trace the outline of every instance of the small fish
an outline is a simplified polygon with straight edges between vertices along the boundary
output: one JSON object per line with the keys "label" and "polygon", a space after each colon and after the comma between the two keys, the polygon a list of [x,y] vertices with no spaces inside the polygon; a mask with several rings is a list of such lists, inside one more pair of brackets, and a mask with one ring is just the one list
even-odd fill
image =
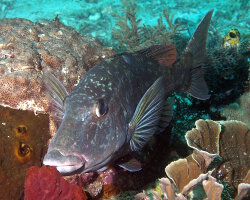
{"label": "small fish", "polygon": [[[173,92],[178,91],[186,92],[199,99],[205,100],[210,97],[208,89],[203,76],[202,67],[206,54],[206,41],[208,29],[213,11],[209,11],[200,23],[188,44],[181,58],[176,61],[176,50],[174,44],[156,45],[144,50],[133,53],[123,53],[107,58],[89,70],[81,79],[78,85],[74,87],[72,93],[68,94],[67,90],[63,86],[50,72],[44,72],[43,81],[52,100],[53,106],[56,111],[56,116],[62,119],[60,126],[51,141],[46,155],[43,161],[44,165],[56,166],[59,172],[66,174],[103,170],[105,166],[125,157],[132,151],[140,151],[142,148],[156,132],[161,132],[167,127],[172,117],[172,105],[168,98]],[[137,171],[141,169],[140,163],[133,158],[118,165],[129,171]]]}
{"label": "small fish", "polygon": [[226,37],[223,38],[223,47],[226,48],[238,48],[240,44],[240,32],[236,29],[232,29],[227,33]]}

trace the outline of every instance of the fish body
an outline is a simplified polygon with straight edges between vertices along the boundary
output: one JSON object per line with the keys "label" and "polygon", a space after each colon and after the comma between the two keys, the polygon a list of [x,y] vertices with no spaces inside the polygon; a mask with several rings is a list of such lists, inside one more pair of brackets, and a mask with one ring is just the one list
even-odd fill
{"label": "fish body", "polygon": [[[59,112],[63,113],[61,125],[49,145],[48,151],[43,162],[46,165],[56,166],[61,173],[67,173],[86,172],[98,170],[110,163],[132,151],[137,151],[141,149],[155,132],[159,132],[165,128],[171,119],[172,111],[172,106],[167,99],[174,91],[181,91],[190,93],[193,96],[200,99],[205,99],[209,98],[208,89],[204,80],[201,67],[205,57],[205,51],[206,37],[210,20],[212,15],[212,10],[203,19],[190,41],[180,60],[175,60],[176,53],[173,45],[156,45],[144,50],[133,53],[124,53],[113,56],[104,60],[90,69],[74,88],[71,94],[68,94],[64,87],[53,75],[44,73],[44,82]],[[119,165],[124,168],[133,171],[139,170],[140,166],[136,167],[137,164],[134,159],[133,162],[129,162]]]}

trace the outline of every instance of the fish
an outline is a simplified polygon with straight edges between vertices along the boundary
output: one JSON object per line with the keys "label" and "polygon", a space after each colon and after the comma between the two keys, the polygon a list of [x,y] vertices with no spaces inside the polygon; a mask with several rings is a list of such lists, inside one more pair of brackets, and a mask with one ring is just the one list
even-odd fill
{"label": "fish", "polygon": [[237,49],[239,47],[240,43],[240,32],[236,29],[231,29],[223,39],[223,47],[226,48],[235,48]]}
{"label": "fish", "polygon": [[206,14],[197,27],[182,55],[177,59],[175,44],[154,45],[148,48],[132,53],[123,53],[117,54],[103,60],[88,70],[78,83],[69,94],[60,81],[50,72],[44,72],[43,77],[43,83],[50,98],[57,117],[61,120],[60,126],[51,140],[49,144],[47,152],[43,160],[43,165],[55,166],[60,173],[67,174],[83,173],[101,170],[105,170],[107,165],[114,164],[120,159],[119,166],[131,172],[139,171],[142,168],[140,162],[133,158],[127,159],[122,163],[122,158],[134,152],[140,151],[147,143],[154,134],[161,132],[167,127],[172,118],[173,112],[173,104],[169,98],[175,91],[188,93],[195,98],[203,100],[209,99],[210,95],[209,90],[203,76],[203,72],[202,68],[206,55],[206,42],[207,34],[213,11],[213,9]]}

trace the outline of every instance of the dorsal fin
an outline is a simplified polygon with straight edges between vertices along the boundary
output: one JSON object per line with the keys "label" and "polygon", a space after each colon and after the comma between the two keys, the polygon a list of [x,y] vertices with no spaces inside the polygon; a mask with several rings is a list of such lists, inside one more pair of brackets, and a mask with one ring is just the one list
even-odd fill
{"label": "dorsal fin", "polygon": [[206,56],[206,42],[208,30],[211,19],[214,10],[210,10],[201,21],[195,31],[195,32],[189,42],[184,53],[184,62],[187,66],[191,66],[191,84],[187,91],[185,92],[187,92],[194,97],[199,99],[204,100],[208,99],[210,97],[208,88],[206,83],[204,79],[204,75],[202,67],[203,63],[204,64]]}
{"label": "dorsal fin", "polygon": [[174,63],[175,62],[177,57],[177,53],[175,45],[171,43],[163,45],[154,45],[150,47],[139,51],[139,53],[143,54],[157,61],[160,65],[165,66],[171,67]]}
{"label": "dorsal fin", "polygon": [[210,10],[201,21],[197,27],[187,46],[185,51],[189,52],[192,54],[193,60],[193,66],[196,67],[201,66],[204,62],[206,55],[206,43],[208,30],[211,19],[213,12],[213,10]]}

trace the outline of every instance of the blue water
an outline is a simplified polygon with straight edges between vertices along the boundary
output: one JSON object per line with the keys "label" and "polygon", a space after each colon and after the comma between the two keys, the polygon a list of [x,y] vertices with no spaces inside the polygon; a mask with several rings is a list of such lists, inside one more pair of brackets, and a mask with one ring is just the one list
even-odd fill
{"label": "blue water", "polygon": [[[13,18],[18,17],[28,19],[32,21],[40,21],[46,19],[54,19],[58,14],[61,21],[65,24],[73,27],[84,35],[100,38],[99,39],[107,46],[111,46],[112,34],[112,28],[114,28],[116,20],[112,14],[115,13],[119,13],[124,7],[119,0],[63,0],[59,1],[53,0],[32,0],[28,1],[24,0],[0,0],[0,18]],[[153,26],[157,24],[157,20],[162,14],[162,10],[167,10],[172,14],[174,14],[174,21],[178,18],[184,20],[188,20],[188,27],[191,33],[199,21],[209,9],[215,9],[213,20],[217,30],[223,35],[231,28],[237,28],[242,33],[249,32],[250,24],[249,11],[250,3],[246,0],[229,1],[219,0],[202,1],[192,0],[154,0],[150,1],[144,0],[137,0],[136,2],[138,6],[137,12],[137,17],[142,19],[141,24]]]}

